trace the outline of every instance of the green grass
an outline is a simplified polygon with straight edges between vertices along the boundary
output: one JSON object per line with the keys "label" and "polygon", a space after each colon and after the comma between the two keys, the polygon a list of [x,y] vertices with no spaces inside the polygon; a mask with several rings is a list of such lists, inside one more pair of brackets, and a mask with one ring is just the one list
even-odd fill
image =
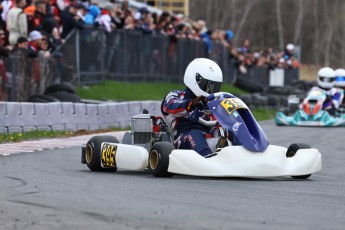
{"label": "green grass", "polygon": [[273,119],[275,115],[276,111],[276,109],[260,107],[255,109],[252,112],[255,118],[259,121]]}
{"label": "green grass", "polygon": [[22,133],[17,133],[1,134],[0,137],[0,143],[13,142],[20,142],[26,140],[32,140],[46,138],[62,137],[66,137],[82,135],[105,132],[116,131],[122,130],[124,129],[116,128],[107,128],[109,129],[104,129],[95,131],[79,130],[75,132],[69,131],[30,131]]}
{"label": "green grass", "polygon": [[[183,89],[186,87],[182,84],[162,83],[134,83],[124,82],[106,81],[103,83],[98,85],[94,85],[85,87],[77,87],[77,93],[82,99],[103,100],[132,101],[139,100],[162,100],[166,94],[172,90],[177,89]],[[229,92],[236,94],[242,94],[247,93],[242,90],[231,85],[227,84],[222,86],[222,91]]]}
{"label": "green grass", "polygon": [[70,132],[62,131],[59,132],[55,131],[28,131],[30,132],[20,133],[16,133],[4,134],[0,135],[0,143],[8,142],[12,141],[13,142],[19,142],[25,140],[32,139],[36,139],[44,137],[48,138],[53,137],[69,136],[73,133]]}
{"label": "green grass", "polygon": [[[77,92],[80,97],[85,99],[100,100],[132,101],[141,100],[162,100],[166,94],[172,90],[177,89],[183,89],[186,87],[182,84],[162,83],[132,83],[126,82],[106,81],[103,83],[98,85],[94,85],[85,87],[78,87]],[[274,118],[275,110],[273,109],[259,108],[252,111],[252,112],[257,120],[266,120]],[[229,92],[237,95],[244,94],[249,93],[229,84],[223,84],[221,91],[225,92]]]}

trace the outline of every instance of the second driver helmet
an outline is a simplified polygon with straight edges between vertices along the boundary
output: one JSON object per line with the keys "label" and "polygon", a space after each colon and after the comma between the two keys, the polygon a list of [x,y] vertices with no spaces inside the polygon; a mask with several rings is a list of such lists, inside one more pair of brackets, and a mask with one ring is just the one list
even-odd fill
{"label": "second driver helmet", "polygon": [[335,72],[335,81],[334,85],[335,87],[344,88],[345,86],[345,69],[343,69],[339,68],[341,69],[336,69]]}
{"label": "second driver helmet", "polygon": [[333,69],[329,67],[323,67],[325,68],[321,68],[318,73],[318,86],[324,89],[330,89],[334,87],[335,75],[335,73]]}

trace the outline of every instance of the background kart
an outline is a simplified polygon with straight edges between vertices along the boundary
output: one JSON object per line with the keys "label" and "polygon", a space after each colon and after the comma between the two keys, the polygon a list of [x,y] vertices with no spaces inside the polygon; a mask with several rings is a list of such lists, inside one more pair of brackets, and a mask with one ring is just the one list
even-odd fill
{"label": "background kart", "polygon": [[321,170],[321,155],[317,149],[312,148],[306,144],[292,144],[287,148],[269,144],[266,136],[246,105],[242,100],[230,94],[224,93],[218,93],[210,96],[208,106],[217,121],[207,121],[199,119],[202,124],[212,126],[219,122],[222,127],[234,136],[237,145],[233,145],[222,134],[220,137],[207,139],[209,145],[216,155],[206,159],[193,150],[175,149],[173,143],[172,132],[166,120],[161,117],[152,117],[146,111],[132,118],[132,130],[125,134],[121,143],[113,136],[96,136],[91,138],[86,145],[82,147],[82,157],[81,161],[94,171],[115,171],[119,169],[142,171],[148,170],[156,177],[169,177],[175,174],[215,177],[251,177],[255,178],[266,177],[291,176],[298,179],[306,179],[313,173]]}
{"label": "background kart", "polygon": [[[329,111],[324,110],[324,107],[327,96],[326,92],[324,90],[314,87],[310,91],[299,108],[298,107],[299,102],[299,98],[293,97],[289,97],[289,107],[280,109],[276,114],[275,121],[277,125],[303,126],[322,126],[326,127],[339,126],[345,126],[345,107],[341,107],[335,111],[333,108],[334,112],[331,116]],[[289,114],[293,114],[290,117]]]}

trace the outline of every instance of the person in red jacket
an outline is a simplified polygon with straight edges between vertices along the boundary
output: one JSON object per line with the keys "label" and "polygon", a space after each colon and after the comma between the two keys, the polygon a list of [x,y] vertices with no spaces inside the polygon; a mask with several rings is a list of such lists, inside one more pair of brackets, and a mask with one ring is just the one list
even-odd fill
{"label": "person in red jacket", "polygon": [[39,51],[41,48],[41,43],[42,35],[39,31],[33,30],[35,31],[30,32],[29,36],[28,55],[29,57],[34,58],[38,57],[39,53]]}

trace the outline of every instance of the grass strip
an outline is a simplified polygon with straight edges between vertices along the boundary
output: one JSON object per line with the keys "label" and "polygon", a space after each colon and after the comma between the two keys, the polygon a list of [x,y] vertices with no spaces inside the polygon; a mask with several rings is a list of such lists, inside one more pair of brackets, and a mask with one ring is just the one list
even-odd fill
{"label": "grass strip", "polygon": [[[170,91],[178,89],[183,89],[186,87],[182,84],[164,83],[133,83],[127,82],[107,81],[103,82],[103,83],[95,85],[81,87],[77,87],[77,93],[80,97],[84,99],[99,100],[106,100],[127,101],[150,100],[162,100]],[[240,94],[246,94],[247,92],[240,89],[229,84],[224,84],[222,87],[222,91],[232,93],[237,95]]]}
{"label": "grass strip", "polygon": [[129,128],[125,129],[117,128],[106,128],[108,129],[95,130],[91,131],[87,130],[80,130],[72,132],[73,131],[46,131],[42,130],[36,131],[30,131],[22,133],[17,133],[1,134],[0,137],[0,143],[15,142],[20,142],[26,140],[31,140],[47,138],[68,137],[84,135],[101,133],[108,132],[119,131],[128,130]]}

